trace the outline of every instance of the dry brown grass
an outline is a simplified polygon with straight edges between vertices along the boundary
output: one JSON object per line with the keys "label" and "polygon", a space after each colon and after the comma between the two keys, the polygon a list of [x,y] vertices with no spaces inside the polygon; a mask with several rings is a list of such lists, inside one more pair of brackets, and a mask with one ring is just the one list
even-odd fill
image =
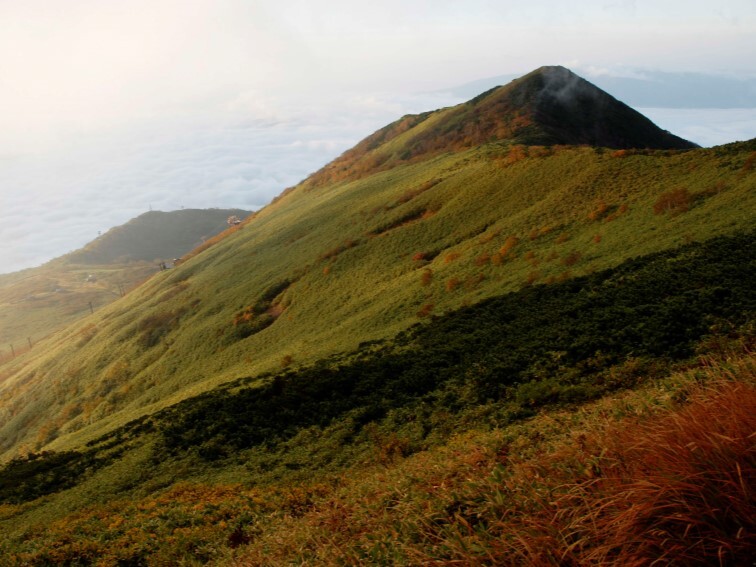
{"label": "dry brown grass", "polygon": [[500,248],[499,253],[503,258],[507,257],[517,245],[519,242],[519,238],[513,235],[509,235],[506,239],[504,243]]}
{"label": "dry brown grass", "polygon": [[674,216],[689,210],[692,203],[693,197],[687,188],[681,187],[666,192],[661,194],[653,206],[654,214],[667,214],[670,216]]}

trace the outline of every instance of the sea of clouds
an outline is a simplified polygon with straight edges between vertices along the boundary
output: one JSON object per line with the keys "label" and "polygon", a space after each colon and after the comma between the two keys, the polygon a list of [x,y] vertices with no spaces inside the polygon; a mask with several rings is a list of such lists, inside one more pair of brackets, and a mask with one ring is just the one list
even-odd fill
{"label": "sea of clouds", "polygon": [[151,209],[167,211],[183,208],[228,208],[259,209],[284,189],[295,184],[380,127],[406,113],[436,108],[458,101],[442,94],[399,97],[384,95],[346,95],[341,101],[304,99],[279,100],[274,104],[251,92],[228,102],[223,113],[191,119],[157,121],[96,136],[91,135],[40,151],[0,157],[0,274],[38,265],[80,247],[111,228]]}

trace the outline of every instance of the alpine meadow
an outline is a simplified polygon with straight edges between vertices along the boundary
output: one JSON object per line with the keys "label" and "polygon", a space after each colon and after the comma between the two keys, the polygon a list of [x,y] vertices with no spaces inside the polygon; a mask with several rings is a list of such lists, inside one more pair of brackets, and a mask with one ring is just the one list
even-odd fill
{"label": "alpine meadow", "polygon": [[[756,305],[756,139],[703,149],[672,134],[564,67],[543,67],[457,106],[402,117],[374,133],[255,213],[222,210],[142,217],[41,268],[0,277],[0,317],[6,342],[23,343],[30,334],[46,337],[0,360],[0,565],[617,565],[747,565],[756,553],[756,377],[753,359]],[[81,283],[92,272],[102,285],[96,288]],[[128,277],[136,283],[127,290],[113,287]],[[225,226],[228,214],[247,218]]]}

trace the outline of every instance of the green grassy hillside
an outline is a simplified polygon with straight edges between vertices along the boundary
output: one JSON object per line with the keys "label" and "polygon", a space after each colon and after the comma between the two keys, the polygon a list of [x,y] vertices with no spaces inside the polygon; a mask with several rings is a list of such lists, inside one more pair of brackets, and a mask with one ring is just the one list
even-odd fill
{"label": "green grassy hillside", "polygon": [[662,151],[616,152],[590,148],[543,148],[495,143],[308,192],[305,186],[281,198],[229,237],[175,269],[158,275],[126,298],[99,311],[44,347],[4,366],[2,393],[6,410],[0,426],[4,450],[10,454],[18,448],[72,447],[114,426],[237,377],[267,371],[285,363],[297,365],[354,348],[361,342],[389,337],[423,318],[535,283],[548,283],[614,266],[624,260],[688,242],[740,231],[752,226],[754,205],[752,158],[754,141],[725,147],[677,152]]}
{"label": "green grassy hillside", "polygon": [[0,356],[0,360],[9,360],[14,352],[18,355],[27,350],[31,341],[32,347],[51,334],[90,313],[90,302],[93,309],[98,309],[116,300],[139,285],[159,270],[155,264],[143,262],[124,264],[94,265],[85,266],[54,262],[41,267],[27,270],[17,274],[0,276]]}
{"label": "green grassy hillside", "polygon": [[[754,291],[753,230],[756,207],[756,140],[707,149],[636,149],[518,143],[533,140],[505,130],[457,144],[443,137],[458,107],[403,120],[376,134],[239,225],[199,247],[175,268],[159,273],[132,292],[0,366],[0,451],[8,463],[0,472],[0,525],[10,536],[0,549],[10,564],[161,564],[250,561],[274,552],[272,563],[501,563],[509,552],[524,560],[554,565],[574,551],[573,565],[600,555],[601,542],[584,521],[579,542],[570,540],[571,526],[550,521],[551,504],[535,497],[555,486],[527,484],[504,457],[521,434],[543,449],[565,441],[565,424],[582,424],[581,411],[608,412],[627,430],[634,415],[681,411],[696,380],[721,379],[733,364],[743,388],[752,391]],[[751,534],[747,502],[734,520],[696,535],[709,560],[716,540],[733,560],[743,556],[741,534]],[[562,477],[578,486],[591,466],[611,468],[598,446],[572,457]],[[525,80],[527,100],[549,98],[543,69]],[[589,130],[588,113],[579,113],[557,128],[579,137]],[[504,88],[470,102],[475,112],[521,91]],[[323,542],[329,524],[343,531],[346,517],[372,526]],[[400,153],[425,134],[433,143],[406,159]],[[437,463],[473,446],[481,458],[452,458],[448,470]],[[756,472],[756,463],[748,455],[725,469]],[[517,443],[517,462],[530,467],[536,455]],[[375,478],[384,473],[401,477],[394,492]],[[509,106],[495,116],[502,125],[517,119]],[[365,494],[366,508],[346,498],[342,490]],[[499,547],[489,535],[511,533],[518,534]],[[537,122],[539,137],[559,112]],[[637,557],[611,549],[603,557]],[[293,536],[276,531],[280,522],[291,527]],[[738,431],[720,433],[742,445]],[[548,558],[533,555],[533,548],[548,550]],[[518,513],[508,525],[507,508]],[[465,474],[471,485],[453,480]]]}
{"label": "green grassy hillside", "polygon": [[[235,549],[254,564],[270,553],[272,565],[293,562],[424,564],[430,560],[517,564],[523,558],[559,565],[567,552],[576,564],[606,564],[625,537],[641,539],[647,548],[626,548],[612,564],[665,553],[680,560],[747,557],[753,549],[753,506],[742,494],[756,468],[752,447],[753,405],[753,316],[756,311],[752,234],[717,238],[636,259],[592,275],[499,296],[418,325],[392,339],[303,368],[244,378],[122,427],[75,451],[39,453],[11,461],[0,473],[0,524],[8,536],[0,549],[9,564],[148,562],[154,564],[230,559]],[[612,515],[597,526],[588,503],[614,497]],[[684,515],[660,532],[647,522],[664,522],[663,508],[671,506]],[[625,518],[628,502],[641,504],[642,516]],[[621,538],[601,533],[624,522]],[[612,480],[607,486],[586,483],[596,475]],[[354,521],[370,524],[371,538],[354,526]],[[690,498],[675,494],[684,486],[695,487]],[[359,502],[344,503],[349,494],[360,494]],[[529,469],[543,475],[535,483]],[[638,485],[625,486],[628,474]],[[480,528],[469,534],[469,521]]]}

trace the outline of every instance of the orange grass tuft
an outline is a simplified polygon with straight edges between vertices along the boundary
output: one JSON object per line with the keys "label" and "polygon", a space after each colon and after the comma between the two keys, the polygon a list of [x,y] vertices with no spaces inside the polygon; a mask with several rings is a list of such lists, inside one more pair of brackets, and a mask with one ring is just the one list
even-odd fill
{"label": "orange grass tuft", "polygon": [[550,463],[527,467],[526,475],[550,480],[540,485],[523,486],[519,477],[520,505],[527,506],[513,517],[500,520],[494,530],[503,536],[496,553],[518,557],[530,564],[565,565],[649,565],[658,562],[668,565],[745,565],[753,558],[756,544],[756,388],[753,384],[721,381],[698,392],[689,405],[656,420],[635,424],[625,422],[588,441],[583,436],[570,456],[553,455]]}

